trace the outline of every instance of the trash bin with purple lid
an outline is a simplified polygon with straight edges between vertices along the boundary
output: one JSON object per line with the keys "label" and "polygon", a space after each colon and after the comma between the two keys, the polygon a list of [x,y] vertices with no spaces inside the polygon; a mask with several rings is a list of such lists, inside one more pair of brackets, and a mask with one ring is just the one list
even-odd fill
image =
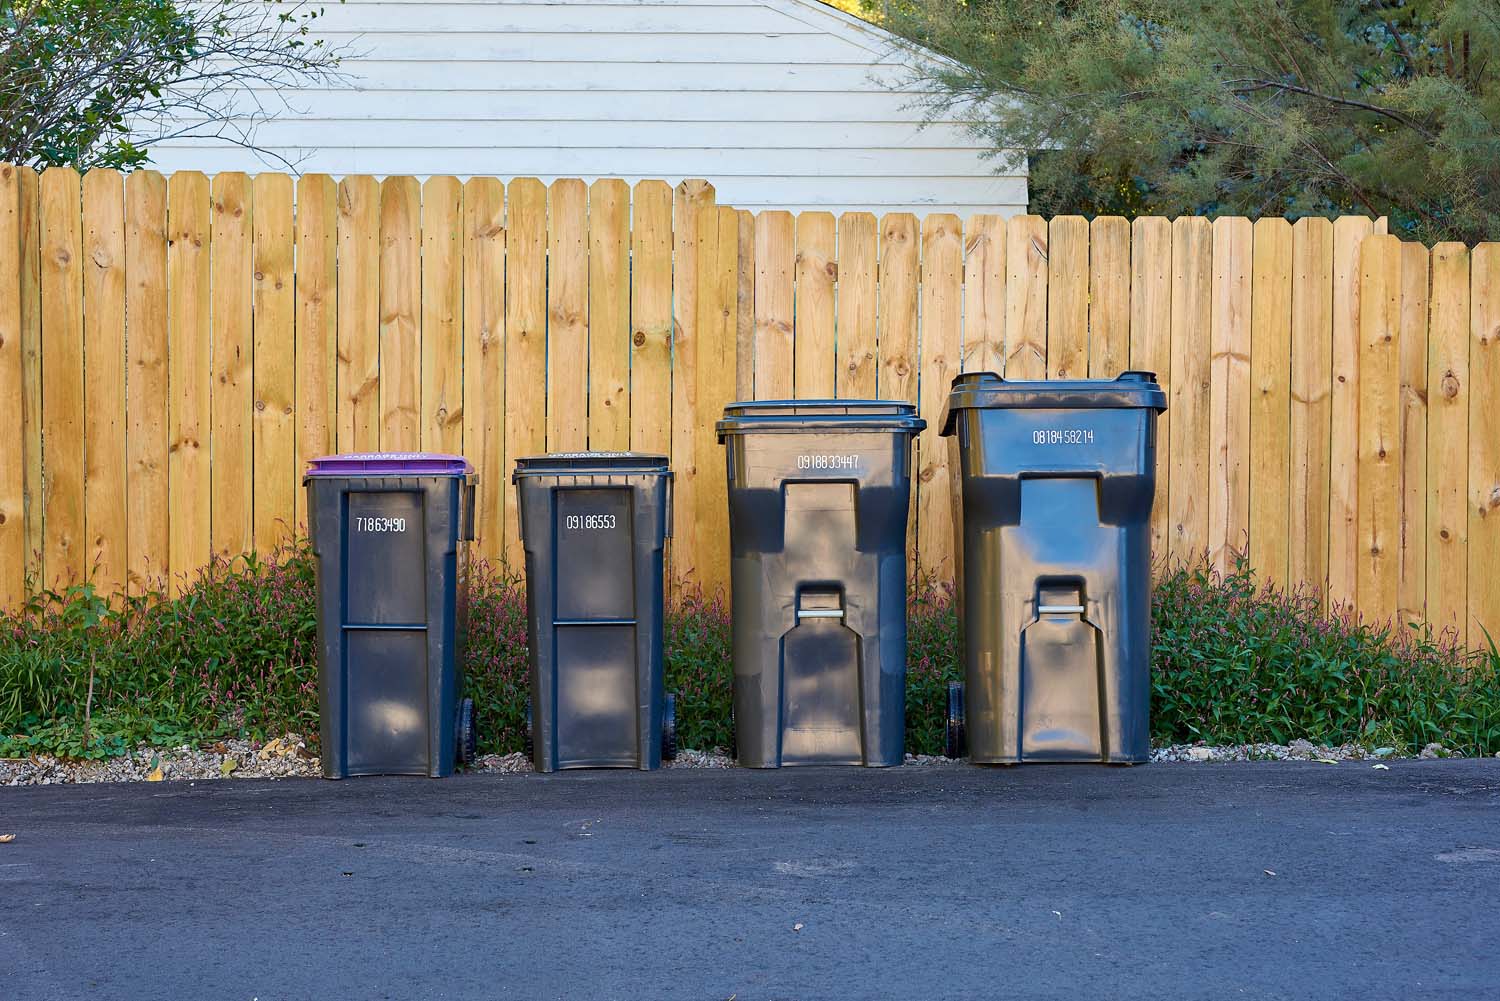
{"label": "trash bin with purple lid", "polygon": [[303,481],[308,493],[308,526],[317,568],[318,600],[319,694],[323,773],[328,778],[375,774],[412,774],[443,777],[474,757],[475,737],[472,701],[462,697],[462,666],[466,612],[467,543],[472,537],[475,479],[472,466],[461,456],[424,453],[360,453],[311,459]]}

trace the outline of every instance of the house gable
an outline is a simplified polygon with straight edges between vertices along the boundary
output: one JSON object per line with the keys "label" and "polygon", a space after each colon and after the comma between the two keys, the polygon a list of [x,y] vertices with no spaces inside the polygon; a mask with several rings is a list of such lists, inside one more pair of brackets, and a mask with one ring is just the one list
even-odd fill
{"label": "house gable", "polygon": [[715,183],[721,202],[745,208],[996,211],[1021,212],[1027,199],[1024,175],[1001,172],[961,123],[939,122],[923,127],[924,112],[913,95],[890,86],[909,77],[899,50],[883,30],[813,0],[586,0],[562,3],[533,0],[351,0],[329,5],[317,24],[322,38],[347,50],[345,83],[282,94],[249,90],[240,107],[264,106],[277,112],[253,132],[262,154],[217,139],[179,138],[153,148],[158,169],[246,170],[295,169],[340,175],[349,173],[662,178],[704,177]]}

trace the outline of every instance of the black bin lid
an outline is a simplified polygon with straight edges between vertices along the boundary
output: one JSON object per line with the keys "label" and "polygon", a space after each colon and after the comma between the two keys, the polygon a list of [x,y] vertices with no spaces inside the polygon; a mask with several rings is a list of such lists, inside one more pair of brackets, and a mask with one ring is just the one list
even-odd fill
{"label": "black bin lid", "polygon": [[525,476],[590,475],[651,475],[670,475],[668,456],[647,453],[599,451],[563,452],[517,458],[513,481]]}
{"label": "black bin lid", "polygon": [[942,436],[952,436],[955,412],[965,409],[1152,409],[1159,412],[1167,410],[1167,399],[1153,372],[1127,371],[1112,379],[1044,380],[1007,380],[992,372],[963,373],[954,379],[942,421]]}
{"label": "black bin lid", "polygon": [[847,431],[891,431],[915,434],[926,428],[926,422],[917,416],[917,405],[904,401],[847,399],[843,400],[774,400],[737,402],[726,406],[723,419],[715,425],[721,442],[726,435],[756,431],[783,432],[840,430]]}

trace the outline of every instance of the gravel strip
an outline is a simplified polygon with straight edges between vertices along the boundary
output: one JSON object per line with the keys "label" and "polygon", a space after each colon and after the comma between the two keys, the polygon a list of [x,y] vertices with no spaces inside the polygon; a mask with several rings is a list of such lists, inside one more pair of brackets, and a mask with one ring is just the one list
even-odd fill
{"label": "gravel strip", "polygon": [[[99,761],[66,761],[47,756],[0,760],[0,786],[41,785],[130,781],[213,780],[232,778],[311,778],[321,776],[320,762],[300,735],[290,734],[263,744],[244,740],[229,740],[203,748],[184,746],[175,749],[141,748],[127,756]],[[1324,746],[1297,739],[1288,744],[1255,744],[1220,746],[1201,744],[1170,745],[1152,750],[1152,762],[1205,763],[1240,761],[1319,761],[1329,763],[1367,761],[1377,764],[1402,757],[1389,748],[1368,748],[1355,744]],[[519,752],[481,756],[470,771],[492,774],[518,774],[534,771],[530,759]],[[709,769],[734,767],[733,759],[718,749],[707,751],[684,749],[665,768]],[[939,756],[906,754],[905,765],[920,767],[955,767],[968,762]],[[1430,744],[1414,757],[1428,759],[1464,756],[1436,744]]]}
{"label": "gravel strip", "polygon": [[192,780],[211,780],[227,778],[295,778],[320,776],[320,763],[300,735],[290,734],[264,743],[230,739],[201,749],[186,745],[173,749],[143,747],[125,756],[95,761],[64,761],[47,755],[20,759],[0,759],[0,786],[137,781]]}

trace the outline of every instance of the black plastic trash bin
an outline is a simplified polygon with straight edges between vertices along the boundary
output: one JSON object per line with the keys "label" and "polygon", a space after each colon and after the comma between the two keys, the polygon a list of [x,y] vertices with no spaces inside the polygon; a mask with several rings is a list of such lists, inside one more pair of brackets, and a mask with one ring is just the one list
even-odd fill
{"label": "black plastic trash bin", "polygon": [[460,456],[404,453],[335,455],[312,460],[306,473],[309,530],[317,567],[318,593],[319,693],[323,773],[328,779],[371,774],[417,774],[442,778],[474,757],[475,738],[472,702],[461,697],[466,610],[467,543],[472,535],[475,482],[470,465]]}
{"label": "black plastic trash bin", "polygon": [[676,751],[675,699],[663,692],[663,549],[671,528],[671,474],[666,456],[585,451],[521,458],[514,471],[526,565],[531,696],[527,714],[528,750],[538,771],[583,767],[656,768]]}
{"label": "black plastic trash bin", "polygon": [[810,400],[733,403],[717,426],[719,440],[726,446],[732,571],[733,699],[737,759],[748,767],[812,764],[900,765],[904,758],[907,544],[912,438],[925,427],[912,404],[886,401]]}
{"label": "black plastic trash bin", "polygon": [[1153,373],[1127,372],[1112,380],[1007,381],[992,373],[970,373],[954,380],[941,431],[954,439],[962,482],[955,513],[966,684],[950,688],[948,753],[982,763],[1066,761],[1143,762],[1149,757],[1150,518],[1155,482],[1157,416],[1167,405]]}

